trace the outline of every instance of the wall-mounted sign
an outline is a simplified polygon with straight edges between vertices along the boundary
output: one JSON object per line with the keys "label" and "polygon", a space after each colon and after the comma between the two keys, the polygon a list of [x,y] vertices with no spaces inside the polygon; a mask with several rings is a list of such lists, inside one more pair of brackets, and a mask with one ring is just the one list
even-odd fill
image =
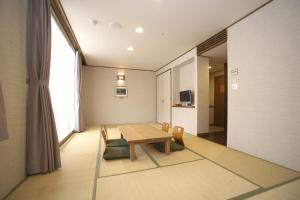
{"label": "wall-mounted sign", "polygon": [[237,76],[238,74],[238,68],[234,68],[236,69],[232,69],[231,72],[231,76]]}
{"label": "wall-mounted sign", "polygon": [[236,77],[232,79],[231,89],[234,90],[238,90],[239,86],[238,84],[238,80],[237,77]]}
{"label": "wall-mounted sign", "polygon": [[238,81],[238,68],[235,68],[230,71],[231,73],[232,80],[231,87],[232,90],[238,90],[239,86]]}

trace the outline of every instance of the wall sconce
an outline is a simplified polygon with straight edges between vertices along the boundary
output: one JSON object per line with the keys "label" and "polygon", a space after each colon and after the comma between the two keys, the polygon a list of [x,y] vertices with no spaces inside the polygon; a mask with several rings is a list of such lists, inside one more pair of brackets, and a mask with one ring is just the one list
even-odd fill
{"label": "wall sconce", "polygon": [[120,81],[125,81],[125,75],[117,75],[117,80]]}

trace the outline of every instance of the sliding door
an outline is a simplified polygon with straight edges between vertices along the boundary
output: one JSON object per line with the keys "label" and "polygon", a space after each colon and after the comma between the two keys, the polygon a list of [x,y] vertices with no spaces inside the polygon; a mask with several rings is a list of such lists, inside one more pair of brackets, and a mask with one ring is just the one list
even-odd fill
{"label": "sliding door", "polygon": [[171,71],[164,72],[164,73],[157,76],[157,122],[160,123],[166,122],[170,123],[171,121]]}

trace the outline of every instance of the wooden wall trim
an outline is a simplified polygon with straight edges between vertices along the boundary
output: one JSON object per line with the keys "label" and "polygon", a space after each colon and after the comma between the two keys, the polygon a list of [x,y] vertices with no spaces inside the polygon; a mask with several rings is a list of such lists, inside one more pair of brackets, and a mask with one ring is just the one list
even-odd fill
{"label": "wooden wall trim", "polygon": [[60,0],[51,0],[51,8],[52,8],[55,15],[60,24],[74,49],[80,53],[82,58],[83,65],[86,65],[87,63],[82,51],[74,33],[72,28],[61,4]]}
{"label": "wooden wall trim", "polygon": [[226,42],[227,42],[227,29],[225,29],[216,34],[211,37],[198,45],[197,48],[197,56],[199,56],[205,52],[206,52]]}
{"label": "wooden wall trim", "polygon": [[116,67],[104,66],[90,65],[84,65],[84,67],[90,67],[101,68],[116,69],[130,70],[143,71],[152,72],[156,72],[153,70],[144,69],[132,68],[126,68]]}

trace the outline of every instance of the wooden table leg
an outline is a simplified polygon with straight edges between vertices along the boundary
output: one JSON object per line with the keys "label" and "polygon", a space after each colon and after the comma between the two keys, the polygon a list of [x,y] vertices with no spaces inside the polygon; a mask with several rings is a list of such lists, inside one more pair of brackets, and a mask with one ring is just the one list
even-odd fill
{"label": "wooden table leg", "polygon": [[131,143],[130,146],[130,160],[133,161],[135,160],[135,149],[134,144]]}
{"label": "wooden table leg", "polygon": [[171,139],[166,139],[165,144],[165,152],[167,155],[170,154]]}

